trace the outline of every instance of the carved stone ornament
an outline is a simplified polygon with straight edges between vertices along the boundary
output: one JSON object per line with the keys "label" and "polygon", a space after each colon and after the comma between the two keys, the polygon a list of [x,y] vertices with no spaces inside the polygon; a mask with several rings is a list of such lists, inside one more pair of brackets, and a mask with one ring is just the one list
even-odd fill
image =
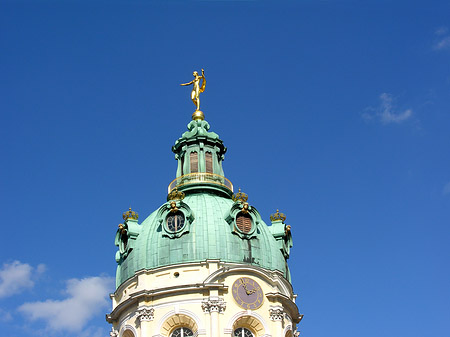
{"label": "carved stone ornament", "polygon": [[270,319],[273,321],[282,321],[284,317],[284,312],[282,308],[270,308],[269,311],[270,315]]}
{"label": "carved stone ornament", "polygon": [[111,326],[110,337],[117,337],[119,336],[119,332],[112,327]]}
{"label": "carved stone ornament", "polygon": [[218,298],[214,299],[209,298],[202,301],[202,308],[205,314],[206,313],[217,312],[222,313],[225,311],[226,307],[226,303],[222,298]]}
{"label": "carved stone ornament", "polygon": [[142,308],[138,310],[138,317],[140,321],[150,321],[154,319],[154,309],[152,308]]}

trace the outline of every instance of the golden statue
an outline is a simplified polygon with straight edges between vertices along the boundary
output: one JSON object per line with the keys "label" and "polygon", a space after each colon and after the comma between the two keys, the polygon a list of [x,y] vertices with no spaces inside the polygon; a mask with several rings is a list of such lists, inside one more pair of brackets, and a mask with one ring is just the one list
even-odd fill
{"label": "golden statue", "polygon": [[[203,93],[205,89],[206,81],[204,73],[204,69],[202,69],[202,74],[203,75],[199,76],[197,71],[193,71],[194,80],[191,81],[187,83],[180,84],[181,86],[185,86],[193,84],[193,88],[191,94],[191,99],[196,106],[196,111],[200,111],[200,93]],[[202,83],[200,87],[200,81],[202,78]]]}

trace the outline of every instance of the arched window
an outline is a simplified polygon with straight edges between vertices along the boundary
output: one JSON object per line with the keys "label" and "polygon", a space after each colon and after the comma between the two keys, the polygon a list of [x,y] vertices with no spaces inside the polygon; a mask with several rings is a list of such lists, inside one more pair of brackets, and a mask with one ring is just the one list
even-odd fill
{"label": "arched window", "polygon": [[233,336],[236,337],[254,337],[253,334],[249,329],[245,328],[237,328],[234,332]]}
{"label": "arched window", "polygon": [[198,153],[196,152],[191,152],[190,155],[190,173],[194,173],[198,172]]}
{"label": "arched window", "polygon": [[206,152],[205,155],[205,164],[206,172],[209,173],[213,173],[213,169],[212,154],[211,152]]}
{"label": "arched window", "polygon": [[181,175],[184,175],[184,154],[181,158]]}
{"label": "arched window", "polygon": [[252,228],[252,222],[251,218],[249,214],[245,214],[241,212],[237,214],[236,219],[236,225],[239,230],[244,233],[249,233]]}
{"label": "arched window", "polygon": [[198,326],[194,319],[189,316],[182,314],[174,314],[167,319],[164,323],[161,328],[161,334],[159,334],[163,336],[176,337],[187,337],[197,335],[198,330]]}
{"label": "arched window", "polygon": [[185,327],[181,327],[176,329],[172,332],[171,337],[187,337],[192,336],[194,335],[191,329]]}
{"label": "arched window", "polygon": [[122,336],[123,337],[135,337],[134,333],[130,330],[125,330]]}

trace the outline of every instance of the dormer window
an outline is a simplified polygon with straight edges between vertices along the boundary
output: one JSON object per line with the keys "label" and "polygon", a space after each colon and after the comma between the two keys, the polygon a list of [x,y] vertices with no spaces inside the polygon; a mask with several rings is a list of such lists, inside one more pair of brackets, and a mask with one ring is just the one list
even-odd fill
{"label": "dormer window", "polygon": [[251,217],[248,213],[246,214],[242,212],[241,212],[237,214],[236,219],[236,227],[243,233],[248,233],[251,231],[252,227],[252,221]]}
{"label": "dormer window", "polygon": [[194,173],[198,172],[198,153],[196,152],[191,152],[190,155],[190,173]]}

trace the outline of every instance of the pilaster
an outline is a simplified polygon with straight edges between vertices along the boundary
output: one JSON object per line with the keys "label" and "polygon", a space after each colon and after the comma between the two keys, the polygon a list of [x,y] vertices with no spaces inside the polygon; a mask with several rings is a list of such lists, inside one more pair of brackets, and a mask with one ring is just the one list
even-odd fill
{"label": "pilaster", "polygon": [[226,306],[226,302],[221,298],[217,296],[210,296],[210,297],[202,301],[202,309],[205,314],[210,314],[210,337],[219,337],[220,335],[219,317],[219,313],[224,313]]}
{"label": "pilaster", "polygon": [[150,325],[154,318],[154,308],[150,307],[142,307],[137,309],[137,318],[139,319],[140,323],[140,334],[142,337],[146,337],[150,335]]}

